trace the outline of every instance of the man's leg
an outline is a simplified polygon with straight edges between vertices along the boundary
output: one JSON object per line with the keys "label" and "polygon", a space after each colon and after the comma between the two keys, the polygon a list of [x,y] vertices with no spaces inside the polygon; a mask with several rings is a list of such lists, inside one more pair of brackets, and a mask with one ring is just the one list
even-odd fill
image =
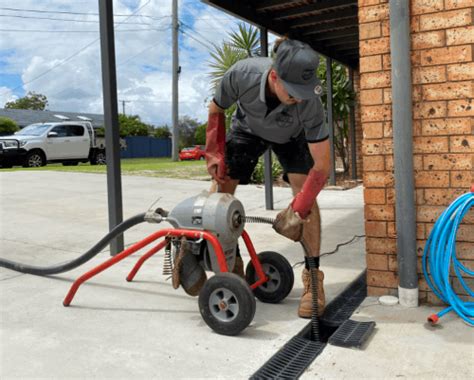
{"label": "man's leg", "polygon": [[[304,224],[303,233],[303,240],[302,244],[305,251],[305,256],[314,257],[318,257],[319,262],[321,238],[321,222],[319,209],[316,200],[309,216],[309,222]],[[311,276],[305,259],[306,266],[302,274],[304,289],[303,295],[301,299],[298,311],[299,316],[303,318],[310,318],[312,310]],[[307,176],[303,174],[288,173],[288,177],[294,196],[300,191],[305,181]],[[321,315],[325,306],[325,299],[323,283],[324,277],[323,272],[318,269],[318,314]]]}

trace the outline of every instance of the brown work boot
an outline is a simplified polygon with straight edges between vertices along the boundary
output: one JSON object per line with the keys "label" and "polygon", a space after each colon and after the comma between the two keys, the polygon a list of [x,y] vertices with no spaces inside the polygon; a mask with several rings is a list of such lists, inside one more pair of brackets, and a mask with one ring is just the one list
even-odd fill
{"label": "brown work boot", "polygon": [[[299,317],[304,318],[311,318],[312,314],[312,302],[311,279],[311,274],[308,269],[304,269],[302,273],[302,278],[304,287],[304,291],[302,297],[300,301],[298,312]],[[325,306],[325,298],[323,282],[324,278],[324,273],[318,269],[318,289],[317,287],[318,295],[318,316],[321,316],[323,314]]]}
{"label": "brown work boot", "polygon": [[172,276],[172,284],[174,289],[176,289],[181,285],[187,294],[193,296],[197,296],[207,279],[206,273],[198,261],[197,257],[191,253],[187,240],[183,237],[181,240],[181,244],[174,266]]}
{"label": "brown work boot", "polygon": [[234,269],[233,267],[232,273],[236,274],[242,278],[245,279],[244,269],[244,265],[243,261],[241,257],[237,256],[235,260]]}

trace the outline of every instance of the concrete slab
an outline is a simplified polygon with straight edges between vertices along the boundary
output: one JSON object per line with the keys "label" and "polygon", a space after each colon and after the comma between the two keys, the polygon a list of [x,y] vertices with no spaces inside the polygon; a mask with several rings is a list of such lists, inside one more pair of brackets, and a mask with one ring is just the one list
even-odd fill
{"label": "concrete slab", "polygon": [[[248,378],[278,349],[308,323],[295,315],[302,288],[298,264],[302,259],[302,248],[275,233],[269,225],[249,224],[247,228],[257,251],[274,250],[284,254],[295,268],[295,286],[287,299],[277,306],[258,302],[256,314],[251,325],[238,337],[226,337],[213,333],[201,319],[196,298],[189,297],[181,289],[175,290],[161,273],[162,257],[158,255],[148,261],[131,284],[124,279],[139,256],[132,256],[94,278],[80,288],[70,308],[62,307],[62,301],[73,281],[84,272],[109,258],[107,251],[76,270],[55,276],[41,277],[19,274],[0,267],[0,375],[2,379],[25,378],[165,378]],[[106,180],[105,175],[50,172],[0,172],[0,257],[41,266],[69,261],[88,249],[108,231]],[[360,309],[371,314],[361,316],[375,318],[378,324],[377,332],[364,352],[328,347],[305,374],[305,378],[408,377],[418,374],[407,362],[391,366],[381,364],[397,358],[387,356],[401,354],[404,360],[418,357],[410,351],[420,350],[426,340],[422,374],[431,377],[453,377],[453,367],[441,365],[436,358],[447,349],[457,358],[456,374],[472,375],[472,339],[466,326],[455,319],[447,321],[448,328],[429,331],[423,327],[426,313],[411,315],[404,308],[386,314],[381,306],[371,306],[370,301]],[[337,244],[364,233],[362,187],[344,191],[323,191],[319,197],[323,223],[322,253],[333,250]],[[124,218],[146,211],[159,197],[156,205],[170,210],[180,201],[208,188],[208,182],[125,176],[123,180]],[[357,239],[354,243],[341,247],[338,253],[321,258],[326,275],[325,287],[328,301],[335,296],[365,268],[364,239]],[[275,211],[264,210],[264,188],[260,186],[242,186],[235,195],[243,202],[247,215],[272,217],[291,200],[290,188],[274,188]],[[125,234],[126,245],[136,242],[162,226],[142,223]],[[249,256],[243,251],[244,262]]]}

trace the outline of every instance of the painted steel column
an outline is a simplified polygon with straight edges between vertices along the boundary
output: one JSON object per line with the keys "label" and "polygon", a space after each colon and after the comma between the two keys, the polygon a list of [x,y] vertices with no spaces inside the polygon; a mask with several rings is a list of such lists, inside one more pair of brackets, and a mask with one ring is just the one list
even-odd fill
{"label": "painted steel column", "polygon": [[[100,34],[103,98],[105,135],[106,145],[107,173],[108,210],[109,220],[109,230],[111,230],[123,221],[122,196],[121,178],[120,147],[116,75],[115,49],[114,42],[113,7],[112,0],[99,0]],[[115,255],[124,249],[124,242],[123,235],[120,235],[111,241],[110,245],[111,255]]]}
{"label": "painted steel column", "polygon": [[172,76],[172,161],[178,161],[179,147],[179,128],[178,124],[179,120],[179,113],[178,104],[179,100],[178,91],[178,72],[179,68],[178,45],[178,0],[172,0],[172,71],[173,69]]}
{"label": "painted steel column", "polygon": [[[265,193],[265,205],[267,210],[273,210],[273,188],[272,165],[272,160],[271,149],[268,149],[264,154],[264,171]],[[260,47],[261,51],[260,55],[263,57],[268,57],[268,33],[267,28],[260,27]]]}
{"label": "painted steel column", "polygon": [[410,25],[409,2],[402,0],[390,0],[390,35],[391,57],[392,108],[393,142],[394,153],[396,229],[397,233],[397,251],[399,278],[399,301],[402,306],[413,307],[418,306],[418,286],[416,240],[416,224],[414,175],[413,160],[412,92],[411,66],[410,55]]}
{"label": "painted steel column", "polygon": [[330,149],[331,167],[329,175],[329,184],[333,186],[336,184],[335,156],[334,141],[334,136],[333,113],[333,103],[332,99],[333,97],[332,76],[332,60],[330,57],[326,57],[326,66],[327,74],[326,78],[327,92],[327,113],[329,133],[330,145]]}
{"label": "painted steel column", "polygon": [[[355,107],[353,103],[350,107],[350,134],[351,156],[351,177],[353,180],[357,179],[357,157],[356,153],[357,149],[356,142],[355,117]],[[351,86],[352,91],[354,91],[354,68],[349,68],[349,79]]]}

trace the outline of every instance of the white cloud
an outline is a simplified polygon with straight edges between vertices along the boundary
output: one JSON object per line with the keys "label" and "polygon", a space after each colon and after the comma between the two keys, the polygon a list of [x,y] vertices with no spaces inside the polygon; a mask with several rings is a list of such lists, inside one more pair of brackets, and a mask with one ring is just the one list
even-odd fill
{"label": "white cloud", "polygon": [[[0,71],[6,74],[19,76],[22,81],[19,87],[25,94],[29,91],[45,94],[49,101],[49,109],[57,111],[75,111],[102,113],[102,94],[100,48],[98,31],[97,0],[66,2],[59,0],[47,0],[39,2],[35,0],[2,0],[1,7],[92,13],[87,15],[1,11],[2,14],[49,18],[92,21],[85,23],[74,21],[67,22],[30,18],[1,18],[4,29],[27,30],[57,30],[57,33],[23,32],[3,32],[0,41]],[[114,11],[116,15],[130,14],[140,8],[140,17],[115,17],[116,27],[115,39],[118,89],[118,99],[130,101],[125,104],[127,113],[137,114],[144,120],[158,124],[171,122],[171,70],[172,66],[171,47],[171,0],[114,0]],[[179,85],[180,115],[188,115],[202,121],[206,118],[207,109],[205,103],[209,96],[208,51],[202,44],[220,43],[236,20],[224,13],[195,1],[180,1],[180,18],[183,22],[182,28],[186,34],[180,34],[180,64],[182,68]],[[0,105],[23,92],[0,86]],[[81,33],[61,33],[65,30],[77,30]],[[142,32],[124,31],[132,29],[149,29]],[[76,53],[76,55],[63,64],[62,61]]]}

